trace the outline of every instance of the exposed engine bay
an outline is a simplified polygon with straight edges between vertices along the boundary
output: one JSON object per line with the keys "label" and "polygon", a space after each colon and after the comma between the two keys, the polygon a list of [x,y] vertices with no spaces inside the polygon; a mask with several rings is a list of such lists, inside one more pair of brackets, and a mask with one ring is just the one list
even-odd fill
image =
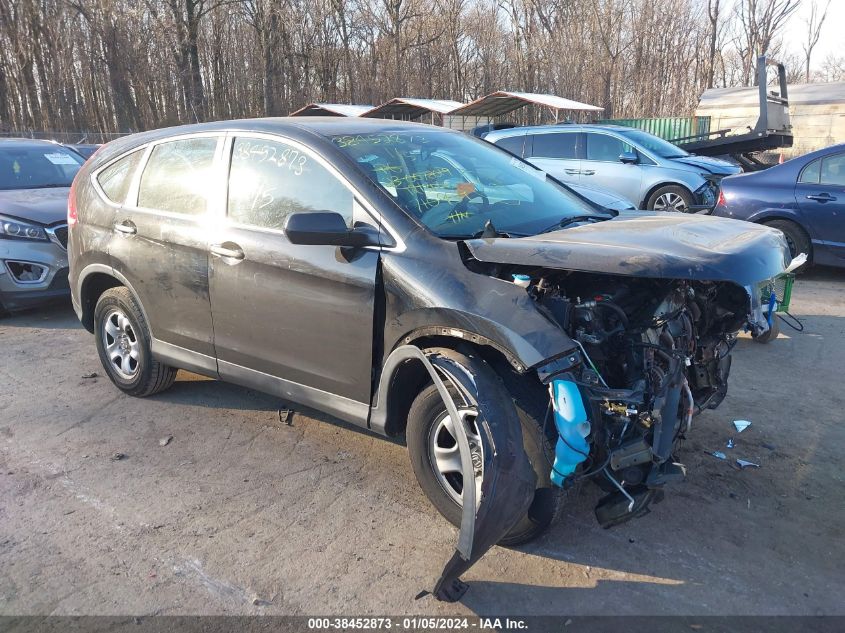
{"label": "exposed engine bay", "polygon": [[664,485],[683,478],[686,471],[677,458],[678,447],[699,411],[716,408],[726,396],[733,348],[737,334],[748,322],[750,310],[749,293],[743,288],[728,282],[645,279],[596,274],[521,270],[519,275],[502,269],[527,291],[543,312],[579,345],[583,362],[550,380],[550,400],[560,437],[551,480],[564,488],[581,479],[591,478],[609,493],[596,507],[597,520],[606,528],[644,513],[651,502],[661,500]]}

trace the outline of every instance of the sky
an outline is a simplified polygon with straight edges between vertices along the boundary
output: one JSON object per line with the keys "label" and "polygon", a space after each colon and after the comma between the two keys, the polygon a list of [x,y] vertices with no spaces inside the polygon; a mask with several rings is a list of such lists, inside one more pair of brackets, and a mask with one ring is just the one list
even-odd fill
{"label": "sky", "polygon": [[[822,27],[820,38],[813,52],[811,60],[811,67],[819,68],[824,59],[830,54],[845,56],[845,45],[842,32],[845,27],[845,0],[831,0],[826,19]],[[803,58],[804,54],[802,46],[807,37],[807,29],[806,22],[809,18],[812,0],[804,0],[802,7],[790,19],[784,30],[784,41],[788,51]],[[823,8],[826,0],[816,0],[819,6]]]}

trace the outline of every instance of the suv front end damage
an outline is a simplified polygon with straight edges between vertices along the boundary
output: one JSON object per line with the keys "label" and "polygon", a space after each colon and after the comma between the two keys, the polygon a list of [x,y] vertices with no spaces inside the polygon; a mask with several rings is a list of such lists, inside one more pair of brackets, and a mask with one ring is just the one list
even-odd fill
{"label": "suv front end damage", "polygon": [[[466,264],[470,270],[520,284],[545,316],[571,338],[576,347],[563,367],[556,361],[534,368],[550,392],[545,424],[554,426],[558,432],[551,482],[565,488],[590,477],[608,493],[595,507],[596,518],[606,528],[644,513],[650,503],[661,499],[665,485],[685,478],[685,469],[679,460],[679,446],[700,411],[717,408],[727,394],[732,352],[739,332],[746,329],[757,335],[769,329],[759,288],[784,270],[788,257],[781,237],[767,230],[737,235],[733,226],[733,252],[722,254],[723,263],[701,243],[698,265],[681,268],[671,249],[658,255],[640,249],[630,257],[607,257],[607,242],[614,239],[613,222],[521,240],[502,239],[467,242]],[[588,254],[583,248],[589,241],[589,229],[602,230],[605,245]],[[552,260],[577,265],[575,270],[537,265]],[[693,241],[697,234],[674,232],[677,241]],[[718,226],[696,223],[691,226],[717,234]],[[495,261],[496,242],[502,246]]]}

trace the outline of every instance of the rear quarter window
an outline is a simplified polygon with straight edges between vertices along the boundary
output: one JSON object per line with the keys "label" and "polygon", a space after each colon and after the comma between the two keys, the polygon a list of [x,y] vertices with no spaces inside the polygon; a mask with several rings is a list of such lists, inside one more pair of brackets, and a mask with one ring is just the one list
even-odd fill
{"label": "rear quarter window", "polygon": [[821,163],[821,159],[816,159],[804,167],[799,178],[799,183],[818,184],[819,182]]}
{"label": "rear quarter window", "polygon": [[143,150],[138,150],[112,163],[98,174],[97,181],[107,199],[116,204],[123,204],[126,200],[133,177],[143,155]]}
{"label": "rear quarter window", "polygon": [[516,155],[521,157],[523,152],[523,146],[525,138],[525,135],[520,135],[518,136],[507,137],[495,141],[495,145],[499,146]]}

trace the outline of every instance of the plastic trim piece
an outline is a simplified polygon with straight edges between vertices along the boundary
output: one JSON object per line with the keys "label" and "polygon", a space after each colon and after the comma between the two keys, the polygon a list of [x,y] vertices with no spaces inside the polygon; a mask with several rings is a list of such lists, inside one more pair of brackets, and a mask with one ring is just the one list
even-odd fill
{"label": "plastic trim piece", "polygon": [[[459,578],[509,531],[527,511],[533,499],[536,477],[523,448],[520,423],[510,400],[502,390],[488,390],[496,393],[485,393],[478,387],[472,365],[483,363],[481,359],[467,356],[446,348],[423,351],[413,345],[404,345],[393,352],[404,360],[416,360],[422,363],[435,385],[449,413],[455,420],[459,419],[457,408],[447,387],[447,383],[467,401],[474,402],[478,410],[477,423],[484,460],[480,499],[476,499],[475,485],[464,485],[461,524],[456,550],[446,564],[432,592],[438,600],[453,602],[459,600],[469,587]],[[461,469],[464,482],[475,482],[475,470],[470,457],[469,440],[462,426],[456,423],[454,433],[461,450]]]}

